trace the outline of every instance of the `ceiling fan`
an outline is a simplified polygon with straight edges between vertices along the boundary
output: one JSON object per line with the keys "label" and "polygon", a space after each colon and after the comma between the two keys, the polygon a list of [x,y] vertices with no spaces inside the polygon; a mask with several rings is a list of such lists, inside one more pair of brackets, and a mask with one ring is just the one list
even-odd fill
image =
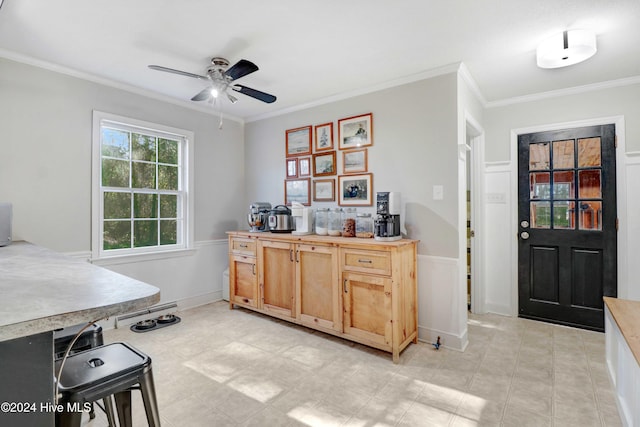
{"label": "ceiling fan", "polygon": [[211,60],[212,65],[206,68],[206,76],[183,71],[156,65],[149,65],[148,67],[154,70],[172,73],[202,80],[208,82],[208,86],[190,99],[193,101],[215,101],[221,94],[225,94],[231,103],[235,103],[238,99],[229,93],[228,90],[232,90],[251,97],[266,103],[272,103],[276,101],[276,96],[242,85],[233,83],[239,79],[260,69],[253,63],[247,60],[242,59],[229,68],[229,60],[219,57],[213,57]]}

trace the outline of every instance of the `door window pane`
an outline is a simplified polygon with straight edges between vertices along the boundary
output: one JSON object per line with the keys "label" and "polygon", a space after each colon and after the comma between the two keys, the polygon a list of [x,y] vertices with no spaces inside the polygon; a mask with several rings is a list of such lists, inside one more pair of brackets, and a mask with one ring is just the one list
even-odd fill
{"label": "door window pane", "polygon": [[575,171],[563,171],[561,172],[554,172],[553,177],[554,177],[553,190],[553,199],[571,199],[575,198],[574,183]]}
{"label": "door window pane", "polygon": [[601,166],[601,140],[599,136],[594,138],[587,138],[578,140],[578,166],[581,167],[597,166]]}
{"label": "door window pane", "polygon": [[592,170],[582,170],[578,172],[579,182],[578,184],[579,188],[578,195],[579,193],[579,198],[602,198],[601,185],[601,171],[596,169]]}
{"label": "door window pane", "polygon": [[561,201],[553,203],[553,229],[573,229],[575,222],[575,202]]}
{"label": "door window pane", "polygon": [[531,228],[550,228],[551,222],[551,208],[549,202],[538,202],[534,201],[530,203],[530,210]]}
{"label": "door window pane", "polygon": [[579,230],[591,230],[600,231],[602,228],[601,224],[602,218],[602,202],[598,201],[580,201],[579,222]]}
{"label": "door window pane", "polygon": [[550,190],[550,173],[530,173],[530,199],[536,199],[549,200],[551,195]]}
{"label": "door window pane", "polygon": [[537,143],[529,145],[529,170],[548,170],[550,166],[550,160],[549,145],[548,141],[543,143]]}
{"label": "door window pane", "polygon": [[553,169],[567,169],[574,168],[574,140],[562,140],[560,141],[553,141]]}

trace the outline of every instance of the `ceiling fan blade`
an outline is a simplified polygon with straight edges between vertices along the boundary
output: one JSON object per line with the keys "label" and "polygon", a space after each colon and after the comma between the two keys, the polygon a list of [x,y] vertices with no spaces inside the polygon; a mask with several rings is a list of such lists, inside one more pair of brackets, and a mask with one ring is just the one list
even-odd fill
{"label": "ceiling fan blade", "polygon": [[233,90],[267,103],[272,103],[276,101],[276,96],[263,92],[245,86],[239,85],[235,85],[231,87]]}
{"label": "ceiling fan blade", "polygon": [[204,89],[200,92],[191,98],[192,101],[201,101],[206,100],[212,96],[211,93],[211,88],[209,87]]}
{"label": "ceiling fan blade", "polygon": [[148,68],[158,71],[160,71],[172,73],[185,76],[208,81],[210,79],[206,76],[203,76],[183,71],[156,65],[148,65]]}
{"label": "ceiling fan blade", "polygon": [[229,76],[234,80],[236,80],[247,75],[256,71],[259,69],[255,64],[245,59],[242,59],[232,66],[232,67],[225,71],[225,75]]}

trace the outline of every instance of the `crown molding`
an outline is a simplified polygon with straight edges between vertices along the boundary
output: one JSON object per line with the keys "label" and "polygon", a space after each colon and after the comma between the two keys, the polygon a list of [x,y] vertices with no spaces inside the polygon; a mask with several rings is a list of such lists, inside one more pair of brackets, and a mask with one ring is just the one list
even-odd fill
{"label": "crown molding", "polygon": [[490,101],[485,104],[485,108],[493,108],[507,106],[516,104],[525,103],[578,94],[612,88],[627,86],[636,84],[640,84],[640,76],[634,76],[632,77],[624,78],[602,82],[550,91],[510,98],[494,101]]}
{"label": "crown molding", "polygon": [[319,99],[314,101],[263,114],[258,115],[247,118],[245,122],[252,122],[283,115],[347,99],[410,83],[431,78],[442,75],[458,72],[461,63],[455,63],[398,78],[346,92]]}
{"label": "crown molding", "polygon": [[460,77],[466,82],[469,88],[472,92],[477,98],[483,107],[486,107],[487,101],[480,89],[480,88],[475,80],[472,76],[465,64],[462,61],[459,65],[458,73]]}
{"label": "crown molding", "polygon": [[[0,48],[0,58],[4,58],[16,62],[44,69],[95,83],[128,92],[156,100],[214,116],[218,116],[221,112],[189,102],[180,100],[148,90],[88,73],[80,71],[18,53],[8,50]],[[244,124],[243,119],[224,112],[224,116],[226,120],[232,120]]]}

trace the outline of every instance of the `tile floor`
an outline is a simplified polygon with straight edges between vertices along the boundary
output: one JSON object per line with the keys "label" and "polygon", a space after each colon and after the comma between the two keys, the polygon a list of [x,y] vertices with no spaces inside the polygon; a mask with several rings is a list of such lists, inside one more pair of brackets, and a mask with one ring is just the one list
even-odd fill
{"label": "tile floor", "polygon": [[[394,365],[389,354],[241,309],[229,310],[227,303],[220,302],[177,313],[183,320],[177,325],[141,334],[122,329],[105,331],[105,342],[126,341],[152,356],[161,419],[164,427],[227,426],[514,426],[621,426],[605,364],[603,334],[521,319],[489,315],[469,315],[469,346],[463,353],[422,343],[410,345],[402,354],[400,364]],[[138,392],[134,392],[134,425],[146,425],[143,406]],[[106,426],[106,417],[100,411],[94,421],[83,420],[83,426]]]}

